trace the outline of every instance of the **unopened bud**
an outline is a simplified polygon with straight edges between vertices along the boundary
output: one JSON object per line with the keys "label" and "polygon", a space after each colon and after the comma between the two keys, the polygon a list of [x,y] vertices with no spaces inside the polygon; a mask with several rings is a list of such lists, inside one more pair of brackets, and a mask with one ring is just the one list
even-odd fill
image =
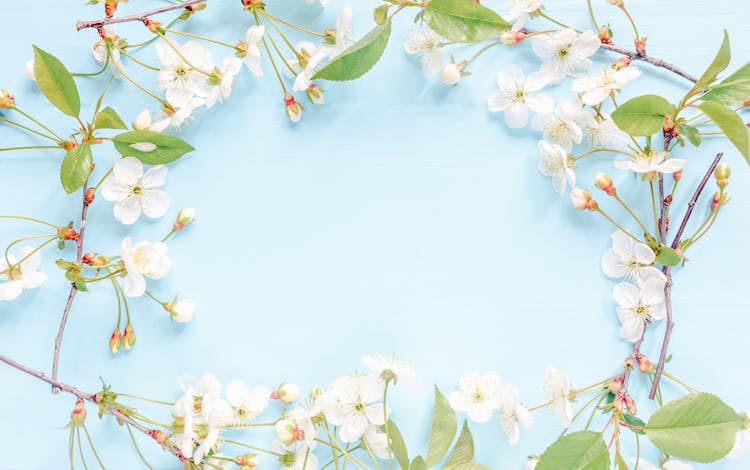
{"label": "unopened bud", "polygon": [[118,5],[117,3],[112,3],[106,2],[104,6],[105,8],[105,13],[106,17],[110,18],[113,17],[115,12],[116,12]]}
{"label": "unopened bud", "polygon": [[58,228],[57,233],[58,238],[62,240],[77,241],[79,236],[77,232],[70,226],[64,226]]}
{"label": "unopened bud", "polygon": [[178,231],[193,223],[195,219],[195,210],[192,208],[186,208],[181,210],[178,214],[175,222],[173,226],[173,231]]}
{"label": "unopened bud", "polygon": [[620,375],[611,380],[609,384],[607,386],[608,389],[611,393],[616,394],[621,390],[624,382],[624,376]]}
{"label": "unopened bud", "polygon": [[298,386],[294,384],[285,384],[278,388],[278,397],[283,403],[288,404],[294,401],[298,398],[300,394],[300,390]]}
{"label": "unopened bud", "polygon": [[136,342],[136,338],[133,327],[129,324],[124,330],[122,338],[122,344],[125,349],[129,351],[134,346]]}
{"label": "unopened bud", "polygon": [[75,426],[83,426],[85,422],[87,416],[87,412],[84,405],[84,401],[79,398],[76,402],[74,408],[71,413],[70,420],[71,418],[71,423]]}
{"label": "unopened bud", "polygon": [[673,199],[673,198],[672,194],[670,194],[665,197],[665,204],[669,205],[670,204],[672,203]]}
{"label": "unopened bud", "polygon": [[518,31],[512,31],[508,30],[501,34],[500,39],[505,45],[512,46],[517,44],[523,41],[526,37],[525,33]]}
{"label": "unopened bud", "polygon": [[324,104],[325,102],[324,94],[324,90],[320,87],[314,84],[310,84],[310,86],[306,89],[306,93],[308,98],[312,103],[317,104]]}
{"label": "unopened bud", "polygon": [[151,32],[156,34],[157,33],[161,31],[161,27],[162,25],[160,22],[153,20],[149,18],[143,18],[143,23]]}
{"label": "unopened bud", "polygon": [[683,170],[678,170],[672,174],[673,178],[674,181],[678,181],[681,179]]}
{"label": "unopened bud", "polygon": [[636,415],[637,413],[637,408],[634,399],[629,395],[625,395],[624,402],[625,402],[625,406],[628,412],[632,415]]}
{"label": "unopened bud", "polygon": [[622,7],[624,4],[624,0],[607,0],[608,3],[615,6],[620,7]]}
{"label": "unopened bud", "polygon": [[87,205],[91,204],[94,200],[96,195],[96,189],[94,188],[88,188],[84,196],[84,201]]}
{"label": "unopened bud", "polygon": [[666,135],[670,135],[675,136],[675,125],[674,121],[672,117],[668,115],[664,115],[663,126],[663,133]]}
{"label": "unopened bud", "polygon": [[731,174],[731,167],[727,164],[719,164],[716,168],[714,173],[717,183],[717,187],[724,189],[728,184],[728,179]]}
{"label": "unopened bud", "polygon": [[711,210],[713,211],[717,210],[720,206],[724,206],[731,200],[731,196],[727,192],[723,191],[715,192],[711,205]]}
{"label": "unopened bud", "polygon": [[253,468],[259,466],[259,460],[256,454],[245,454],[240,456],[236,457],[235,462],[237,465],[243,468]]}
{"label": "unopened bud", "polygon": [[621,413],[623,412],[625,401],[622,395],[621,394],[617,394],[614,398],[612,404],[614,409]]}
{"label": "unopened bud", "polygon": [[449,63],[442,68],[440,72],[440,80],[443,84],[451,86],[456,84],[460,81],[462,74],[462,64]]}
{"label": "unopened bud", "polygon": [[637,355],[637,361],[640,372],[649,373],[653,371],[655,367],[651,361],[647,357],[643,355]]}
{"label": "unopened bud", "polygon": [[291,94],[285,94],[284,99],[285,110],[288,117],[292,122],[299,122],[302,116],[302,113],[304,109],[295,99]]}
{"label": "unopened bud", "polygon": [[627,56],[623,56],[614,63],[613,62],[612,68],[615,70],[620,70],[625,68],[629,66],[631,62],[631,58]]}
{"label": "unopened bud", "polygon": [[109,341],[109,348],[112,354],[117,354],[122,343],[121,336],[119,329],[115,329],[112,334]]}
{"label": "unopened bud", "polygon": [[4,89],[0,89],[0,109],[14,108],[15,104],[15,98],[11,93]]}
{"label": "unopened bud", "polygon": [[636,38],[634,42],[634,44],[636,51],[638,55],[642,56],[646,55],[646,48],[647,38]]}
{"label": "unopened bud", "polygon": [[578,188],[574,188],[570,194],[570,199],[575,208],[579,210],[598,210],[598,205],[589,190],[585,190]]}
{"label": "unopened bud", "polygon": [[630,357],[628,357],[624,363],[624,368],[627,369],[633,369],[634,367],[634,360],[632,356]]}
{"label": "unopened bud", "polygon": [[606,44],[611,44],[612,40],[612,33],[611,29],[607,26],[602,26],[599,30],[599,39],[601,43]]}
{"label": "unopened bud", "polygon": [[162,431],[156,429],[152,429],[149,433],[150,436],[157,442],[161,445],[163,445],[169,437],[170,436],[166,433]]}
{"label": "unopened bud", "polygon": [[611,196],[616,194],[616,189],[613,183],[612,179],[609,175],[602,173],[597,173],[595,176],[595,183],[596,187],[603,191]]}

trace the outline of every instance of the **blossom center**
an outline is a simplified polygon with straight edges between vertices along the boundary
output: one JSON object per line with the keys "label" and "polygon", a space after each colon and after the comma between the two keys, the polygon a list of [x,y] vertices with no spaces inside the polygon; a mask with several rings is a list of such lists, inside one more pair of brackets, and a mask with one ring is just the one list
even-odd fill
{"label": "blossom center", "polygon": [[642,319],[645,319],[649,314],[650,310],[648,306],[640,303],[639,304],[631,309],[632,313],[636,316]]}

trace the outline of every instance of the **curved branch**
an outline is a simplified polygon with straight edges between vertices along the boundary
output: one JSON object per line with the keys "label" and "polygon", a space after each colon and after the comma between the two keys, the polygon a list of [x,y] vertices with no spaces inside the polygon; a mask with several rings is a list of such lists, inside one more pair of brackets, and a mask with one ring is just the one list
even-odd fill
{"label": "curved branch", "polygon": [[132,15],[114,18],[115,17],[105,18],[100,20],[83,22],[83,21],[77,22],[76,27],[78,31],[89,28],[100,28],[107,25],[126,22],[137,21],[142,21],[148,17],[166,12],[185,8],[206,2],[208,0],[189,0],[182,2]]}

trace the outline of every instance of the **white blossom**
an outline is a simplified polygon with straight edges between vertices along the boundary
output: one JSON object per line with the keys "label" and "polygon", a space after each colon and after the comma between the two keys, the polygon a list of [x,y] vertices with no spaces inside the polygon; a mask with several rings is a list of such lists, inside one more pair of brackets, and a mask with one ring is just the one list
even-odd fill
{"label": "white blossom", "polygon": [[552,402],[553,411],[558,418],[562,425],[566,427],[570,425],[572,421],[572,405],[570,400],[571,386],[571,382],[568,376],[562,371],[552,367],[546,369],[546,378],[545,382],[547,395]]}
{"label": "white blossom", "polygon": [[628,235],[618,229],[611,235],[612,243],[612,247],[606,251],[602,259],[602,270],[608,277],[615,278],[623,278],[629,282],[639,283],[642,278],[650,277],[654,276],[659,277],[664,277],[661,271],[653,266],[655,259],[654,251],[648,246],[642,243],[633,241]]}
{"label": "white blossom", "polygon": [[400,381],[412,386],[416,385],[416,373],[413,365],[400,360],[394,353],[389,358],[381,353],[374,355],[361,355],[360,358],[362,362],[371,372],[385,380],[391,379],[395,385]]}
{"label": "white blossom", "polygon": [[595,76],[587,76],[574,80],[572,86],[574,91],[581,95],[581,100],[586,104],[590,106],[596,106],[609,96],[612,91],[619,90],[630,81],[638,77],[642,73],[639,69],[633,66],[627,66],[618,70],[609,68],[605,70],[600,74]]}
{"label": "white blossom", "polygon": [[513,4],[508,8],[508,12],[505,18],[508,22],[514,22],[512,29],[514,31],[520,30],[530,18],[532,13],[534,13],[542,7],[542,0],[513,0]]}
{"label": "white blossom", "polygon": [[377,457],[381,459],[390,459],[390,454],[387,434],[378,430],[377,426],[370,424],[362,438],[363,444],[367,448]]}
{"label": "white blossom", "polygon": [[581,143],[583,136],[583,126],[594,126],[594,119],[592,115],[583,110],[583,105],[577,98],[570,98],[559,102],[556,107],[554,113],[537,114],[532,120],[532,127],[537,130],[542,131],[544,139],[548,142],[558,144],[567,152],[571,151],[574,143],[577,144]]}
{"label": "white blossom", "polygon": [[500,389],[500,378],[495,372],[488,372],[480,376],[478,373],[468,373],[462,376],[459,381],[459,390],[453,392],[449,397],[450,406],[455,410],[461,412],[466,412],[468,417],[473,421],[480,423],[489,420],[493,412],[499,408],[501,404]]}
{"label": "white blossom", "polygon": [[547,84],[547,79],[543,74],[535,73],[526,78],[520,68],[512,64],[498,74],[497,82],[500,89],[488,96],[488,107],[491,112],[503,111],[506,124],[512,128],[523,128],[528,122],[529,108],[538,113],[550,113],[554,107],[554,100],[549,96],[537,92]]}
{"label": "white blossom", "polygon": [[172,319],[173,320],[179,323],[186,323],[191,321],[197,308],[196,304],[191,300],[179,300],[168,305],[168,310]]}
{"label": "white blossom", "polygon": [[289,445],[284,444],[278,440],[274,440],[272,447],[273,452],[281,455],[279,458],[280,468],[284,470],[318,470],[318,460],[316,455],[312,452],[312,448],[304,443],[297,441]]}
{"label": "white blossom", "polygon": [[25,64],[24,70],[25,76],[29,79],[36,82],[36,78],[34,68],[34,59],[29,59]]}
{"label": "white blossom", "polygon": [[171,266],[171,261],[167,255],[168,249],[166,244],[161,242],[153,243],[143,241],[132,247],[131,237],[126,237],[121,241],[120,253],[126,272],[123,284],[124,293],[129,297],[139,297],[145,293],[146,285],[145,278],[157,280],[165,277]]}
{"label": "white blossom", "polygon": [[651,151],[649,154],[643,153],[633,154],[629,160],[618,160],[614,162],[615,167],[619,169],[631,170],[636,173],[654,173],[654,172],[671,174],[681,170],[684,166],[687,160],[676,158],[668,158],[667,152],[661,152]]}
{"label": "white blossom", "polygon": [[166,91],[166,99],[172,106],[183,106],[190,101],[193,96],[205,98],[208,94],[209,90],[206,73],[209,73],[215,68],[209,51],[196,42],[189,42],[183,45],[172,43],[173,48],[168,44],[161,42],[156,45],[156,51],[159,59],[163,66],[157,76],[157,89]]}
{"label": "white blossom", "polygon": [[263,71],[261,67],[261,56],[260,45],[265,29],[265,25],[254,25],[249,27],[246,33],[246,50],[244,60],[245,64],[251,72],[257,76],[263,76]]}
{"label": "white blossom", "polygon": [[533,419],[530,412],[519,400],[518,390],[514,387],[510,386],[505,386],[500,389],[500,422],[503,432],[508,436],[510,445],[514,446],[519,442],[520,436],[520,424],[527,428],[533,424]]}
{"label": "white blossom", "polygon": [[456,84],[460,81],[461,77],[461,71],[455,63],[450,63],[445,66],[441,69],[440,76],[440,80],[443,84],[451,86]]}
{"label": "white blossom", "polygon": [[168,170],[164,165],[158,165],[151,168],[144,174],[144,167],[139,159],[132,157],[125,157],[120,159],[114,164],[112,174],[102,183],[102,197],[108,201],[115,202],[113,209],[115,219],[127,225],[131,225],[137,221],[142,211],[150,218],[160,218],[166,213],[170,205],[169,198],[166,193],[159,189],[165,183]]}
{"label": "white blossom", "polygon": [[561,83],[567,76],[576,77],[581,76],[592,63],[589,57],[597,51],[600,45],[600,40],[597,34],[591,31],[586,31],[580,34],[570,28],[540,35],[532,37],[532,49],[540,58],[545,59],[541,67],[541,72],[547,74],[552,83]]}
{"label": "white blossom", "polygon": [[732,458],[736,458],[741,456],[750,452],[750,421],[749,423],[745,417],[745,422],[741,428],[737,433],[735,437],[735,442],[733,447],[728,456]]}
{"label": "white blossom", "polygon": [[26,290],[34,289],[42,285],[47,278],[47,274],[38,271],[41,264],[42,258],[41,251],[36,251],[32,246],[24,246],[20,251],[18,259],[12,254],[8,253],[7,255],[0,254],[0,281],[5,281],[0,283],[0,301],[11,301],[17,298]]}
{"label": "white blossom", "polygon": [[351,34],[352,10],[351,6],[347,5],[342,9],[337,18],[335,38],[335,42],[330,52],[331,58],[334,58],[347,49],[351,42],[350,38]]}
{"label": "white blossom", "polygon": [[621,130],[616,125],[612,119],[608,116],[598,120],[591,116],[590,121],[582,126],[584,133],[589,139],[593,147],[604,147],[609,148],[622,146],[627,142]]}
{"label": "white blossom", "polygon": [[340,437],[343,442],[347,443],[359,440],[365,432],[370,424],[383,425],[385,421],[384,405],[378,401],[383,397],[385,383],[381,378],[373,375],[361,375],[357,376],[343,376],[336,380],[331,386],[318,400],[321,408],[328,422],[339,427]]}
{"label": "white blossom", "polygon": [[563,148],[556,144],[551,144],[541,140],[538,144],[539,157],[538,164],[538,169],[543,175],[551,177],[553,188],[558,194],[562,194],[565,190],[567,181],[571,187],[575,186],[576,178],[570,163],[567,153]]}
{"label": "white blossom", "polygon": [[241,68],[242,62],[239,58],[233,57],[226,57],[223,61],[221,69],[217,69],[214,73],[218,79],[218,83],[211,88],[206,98],[206,107],[212,107],[217,101],[220,102],[229,98],[235,79]]}
{"label": "white blossom", "polygon": [[404,47],[407,53],[418,57],[420,65],[426,79],[431,77],[443,66],[442,38],[436,33],[430,29],[424,28],[412,30],[408,35]]}
{"label": "white blossom", "polygon": [[227,385],[227,400],[231,406],[234,412],[234,422],[240,424],[249,422],[253,420],[267,408],[270,400],[270,390],[266,387],[260,386],[250,389],[244,381],[240,380],[236,380]]}
{"label": "white blossom", "polygon": [[664,294],[665,280],[661,277],[655,276],[642,279],[638,285],[625,282],[617,284],[613,290],[613,296],[618,305],[616,311],[618,318],[622,324],[620,335],[629,342],[635,342],[640,338],[647,320],[654,321],[663,319],[666,315]]}

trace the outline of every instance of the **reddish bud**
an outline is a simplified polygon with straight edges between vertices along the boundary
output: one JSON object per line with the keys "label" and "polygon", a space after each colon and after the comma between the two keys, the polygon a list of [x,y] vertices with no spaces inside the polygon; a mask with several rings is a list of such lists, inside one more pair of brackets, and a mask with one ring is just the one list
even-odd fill
{"label": "reddish bud", "polygon": [[281,398],[280,394],[278,390],[274,390],[276,391],[271,392],[270,398],[275,400],[279,400]]}
{"label": "reddish bud", "polygon": [[11,93],[4,89],[0,89],[0,109],[7,108],[13,108],[15,105],[15,97]]}
{"label": "reddish bud", "polygon": [[96,194],[96,190],[93,188],[88,188],[84,196],[84,201],[87,205],[92,203],[94,201]]}
{"label": "reddish bud", "polygon": [[637,358],[638,366],[640,371],[643,372],[649,372],[653,371],[654,367],[653,363],[645,356],[643,355],[638,355]]}
{"label": "reddish bud", "polygon": [[302,441],[305,439],[305,435],[304,431],[298,428],[294,430],[293,435],[293,440],[298,441]]}
{"label": "reddish bud", "polygon": [[633,357],[629,357],[625,362],[624,364],[624,368],[627,369],[633,369],[634,365],[634,361]]}
{"label": "reddish bud", "polygon": [[611,44],[612,40],[612,31],[606,26],[602,26],[599,31],[599,39],[601,43],[606,44]]}
{"label": "reddish bud", "polygon": [[143,20],[143,24],[153,33],[158,33],[161,27],[161,23],[157,21],[153,20],[149,18],[145,18]]}
{"label": "reddish bud", "polygon": [[511,46],[515,45],[523,41],[526,37],[525,33],[518,31],[509,31],[503,32],[500,38],[502,42],[506,45]]}
{"label": "reddish bud", "polygon": [[631,415],[636,415],[637,413],[637,408],[633,398],[629,395],[625,395],[624,399],[625,405],[628,411]]}
{"label": "reddish bud", "polygon": [[642,56],[646,55],[646,47],[647,39],[645,38],[637,38],[634,42],[635,48],[638,55]]}
{"label": "reddish bud", "polygon": [[626,56],[623,56],[617,61],[612,65],[612,68],[616,70],[620,70],[630,65],[631,61],[630,57]]}
{"label": "reddish bud", "polygon": [[86,253],[82,258],[82,262],[85,264],[90,265],[94,265],[97,261],[96,259],[97,255],[95,254],[90,253]]}
{"label": "reddish bud", "polygon": [[77,232],[73,228],[68,226],[58,228],[58,237],[64,240],[77,241],[79,236]]}
{"label": "reddish bud", "polygon": [[165,443],[169,436],[168,434],[162,431],[156,429],[152,429],[149,433],[150,436],[156,441],[160,444],[162,445]]}
{"label": "reddish bud", "polygon": [[621,394],[617,394],[614,398],[612,403],[615,410],[616,410],[621,413],[623,412],[625,401],[622,395]]}
{"label": "reddish bud", "polygon": [[624,381],[624,377],[622,376],[617,376],[619,377],[615,377],[608,385],[608,388],[611,393],[615,394],[619,393],[622,388]]}
{"label": "reddish bud", "polygon": [[76,426],[83,426],[87,416],[87,412],[85,408],[83,400],[79,398],[77,400],[73,410],[71,413],[71,423]]}
{"label": "reddish bud", "polygon": [[133,327],[129,324],[124,330],[122,338],[122,344],[125,349],[129,351],[134,346],[136,342],[136,338]]}
{"label": "reddish bud", "polygon": [[122,343],[121,338],[121,334],[119,329],[115,329],[110,338],[109,343],[109,348],[112,354],[117,354]]}
{"label": "reddish bud", "polygon": [[110,18],[114,16],[115,11],[117,10],[118,4],[116,3],[113,4],[109,3],[105,3],[105,13],[106,17]]}
{"label": "reddish bud", "polygon": [[665,200],[666,204],[671,204],[673,200],[673,196],[670,194],[666,196]]}
{"label": "reddish bud", "polygon": [[609,175],[602,173],[597,173],[595,176],[595,186],[607,194],[611,196],[616,194],[616,188],[613,183],[612,179]]}
{"label": "reddish bud", "polygon": [[679,170],[673,173],[673,178],[675,181],[679,181],[681,178],[682,174],[682,170]]}

